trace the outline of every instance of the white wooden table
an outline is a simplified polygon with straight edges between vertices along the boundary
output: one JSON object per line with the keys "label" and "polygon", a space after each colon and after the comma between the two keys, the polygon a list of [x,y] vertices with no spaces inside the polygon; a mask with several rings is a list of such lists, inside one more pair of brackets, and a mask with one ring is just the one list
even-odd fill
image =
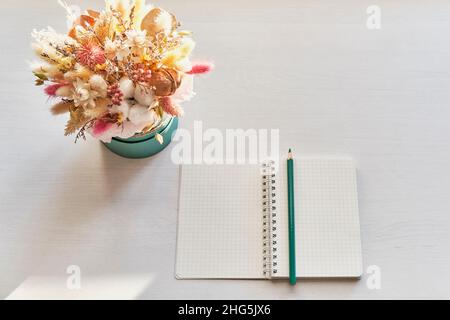
{"label": "white wooden table", "polygon": [[[282,299],[341,298],[345,299],[416,298],[450,298],[450,38],[450,3],[446,1],[331,1],[202,1],[164,1],[160,3],[178,15],[185,28],[194,30],[197,43],[196,58],[214,58],[218,69],[213,74],[197,81],[197,98],[187,105],[182,127],[192,129],[195,120],[202,120],[205,128],[280,128],[282,150],[292,145],[298,154],[351,154],[358,164],[364,266],[377,265],[381,270],[381,290],[369,290],[366,285],[367,273],[361,281],[301,281],[297,287],[265,281],[178,281],[174,279],[178,186],[178,168],[170,162],[170,150],[148,160],[125,160],[112,154],[94,140],[74,145],[72,139],[63,137],[64,118],[52,118],[44,96],[36,87],[25,62],[31,58],[29,31],[51,24],[60,31],[65,31],[65,14],[54,1],[18,1],[4,0],[0,4],[2,15],[0,34],[0,107],[0,298],[44,298],[205,299],[209,298]],[[67,290],[67,269],[71,264],[81,267],[82,290]],[[366,8],[374,3],[381,8],[381,30],[368,30]],[[101,0],[88,2],[99,9]]]}

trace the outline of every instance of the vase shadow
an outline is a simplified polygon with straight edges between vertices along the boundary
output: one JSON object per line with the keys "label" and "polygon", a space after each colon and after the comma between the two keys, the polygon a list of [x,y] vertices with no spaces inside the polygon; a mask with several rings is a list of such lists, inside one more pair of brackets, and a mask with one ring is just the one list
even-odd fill
{"label": "vase shadow", "polygon": [[105,181],[105,190],[111,199],[112,200],[120,191],[124,189],[135,176],[146,167],[152,164],[152,158],[140,159],[128,159],[115,154],[108,149],[103,145],[101,145],[102,168]]}

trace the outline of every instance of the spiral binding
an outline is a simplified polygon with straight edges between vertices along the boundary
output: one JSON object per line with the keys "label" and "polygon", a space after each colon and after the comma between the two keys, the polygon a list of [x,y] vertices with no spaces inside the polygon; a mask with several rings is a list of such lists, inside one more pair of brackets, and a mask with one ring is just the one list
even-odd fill
{"label": "spiral binding", "polygon": [[262,199],[263,221],[263,272],[265,277],[269,279],[278,272],[277,265],[277,211],[276,186],[275,161],[270,161],[263,163],[262,167]]}

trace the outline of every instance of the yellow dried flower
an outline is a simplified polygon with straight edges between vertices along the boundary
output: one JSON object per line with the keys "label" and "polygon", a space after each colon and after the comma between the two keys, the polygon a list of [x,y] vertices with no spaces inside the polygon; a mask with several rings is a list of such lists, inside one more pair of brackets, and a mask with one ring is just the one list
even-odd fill
{"label": "yellow dried flower", "polygon": [[97,64],[95,68],[97,72],[98,71],[102,71],[106,70],[107,66],[107,64],[105,63],[103,64]]}
{"label": "yellow dried flower", "polygon": [[117,114],[117,122],[118,124],[122,124],[124,122],[125,118],[122,112],[121,112]]}
{"label": "yellow dried flower", "polygon": [[145,53],[146,54],[142,54],[141,57],[141,61],[144,62],[150,62],[152,61],[152,57],[149,55]]}
{"label": "yellow dried flower", "polygon": [[183,36],[191,36],[192,34],[192,32],[187,30],[180,30],[182,31],[178,31],[178,35]]}
{"label": "yellow dried flower", "polygon": [[77,63],[76,63],[73,70],[66,73],[65,73],[64,77],[65,79],[70,81],[74,81],[78,78],[85,80],[87,80],[91,78],[92,72],[91,70]]}
{"label": "yellow dried flower", "polygon": [[70,109],[70,119],[67,124],[66,127],[65,131],[65,135],[68,136],[74,133],[84,125],[88,120],[84,115],[84,112],[82,108],[79,108],[73,107],[71,108]]}
{"label": "yellow dried flower", "polygon": [[69,57],[64,57],[59,60],[59,65],[62,69],[67,70],[69,70],[73,68],[75,64],[75,60],[73,58]]}
{"label": "yellow dried flower", "polygon": [[119,24],[116,24],[114,27],[114,28],[116,32],[117,33],[121,34],[122,33],[126,31],[124,30],[126,30],[124,26]]}
{"label": "yellow dried flower", "polygon": [[187,58],[191,53],[195,47],[195,42],[191,39],[187,38],[182,40],[182,42],[179,47],[167,53],[162,60],[162,63],[170,68],[177,68],[177,63],[182,60]]}
{"label": "yellow dried flower", "polygon": [[140,25],[141,22],[143,18],[145,6],[145,1],[143,0],[135,0],[134,7],[134,14],[133,23],[136,25]]}

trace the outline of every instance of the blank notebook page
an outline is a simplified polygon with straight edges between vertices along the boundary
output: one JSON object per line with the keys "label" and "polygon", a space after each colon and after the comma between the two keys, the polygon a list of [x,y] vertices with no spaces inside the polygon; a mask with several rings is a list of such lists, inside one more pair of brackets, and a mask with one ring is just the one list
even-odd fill
{"label": "blank notebook page", "polygon": [[262,264],[263,260],[262,249],[262,195],[260,166],[256,165],[184,165],[181,170],[181,177],[177,250],[176,276],[180,279],[193,278],[246,278],[250,279],[263,278]]}
{"label": "blank notebook page", "polygon": [[[325,277],[360,277],[362,273],[362,265],[360,231],[356,178],[356,169],[351,159],[321,158],[295,158],[295,165],[296,258],[297,276],[306,278]],[[289,267],[288,220],[286,162],[283,161],[277,176],[278,206],[278,265],[277,277],[289,277]]]}

